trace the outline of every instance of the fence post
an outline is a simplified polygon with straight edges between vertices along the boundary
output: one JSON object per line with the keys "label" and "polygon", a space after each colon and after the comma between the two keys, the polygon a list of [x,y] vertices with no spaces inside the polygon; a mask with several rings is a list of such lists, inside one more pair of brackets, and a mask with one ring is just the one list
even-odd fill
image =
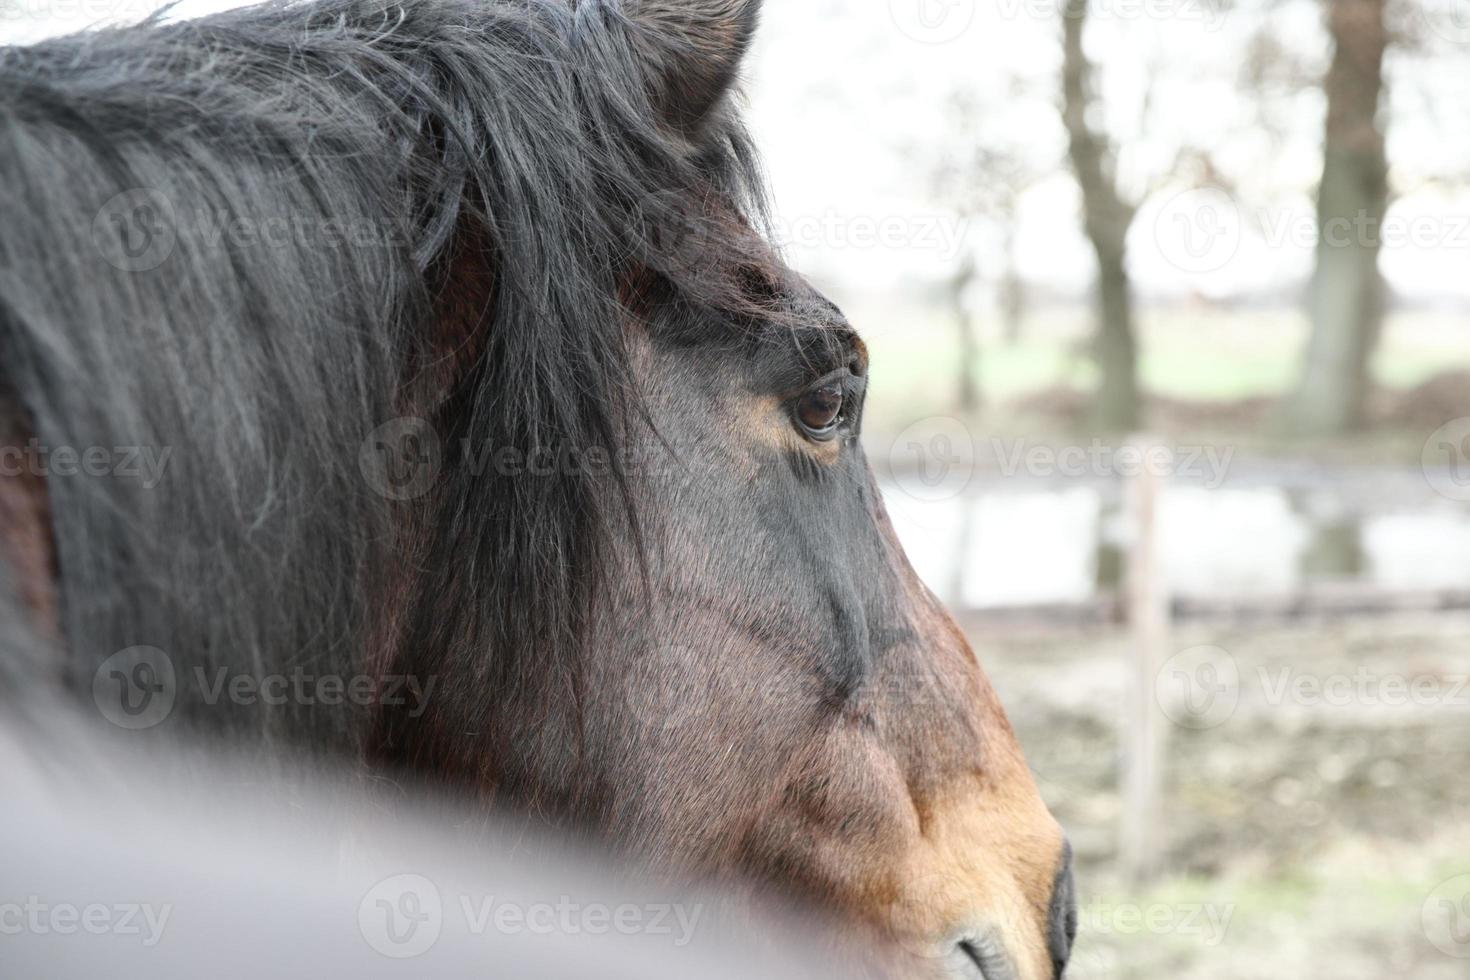
{"label": "fence post", "polygon": [[1136,436],[1129,440],[1141,462],[1125,489],[1132,531],[1127,560],[1125,610],[1134,652],[1127,667],[1125,713],[1120,729],[1122,756],[1122,805],[1120,813],[1120,859],[1123,873],[1137,885],[1147,881],[1159,872],[1164,846],[1162,807],[1163,765],[1168,727],[1155,694],[1156,678],[1168,655],[1170,627],[1170,599],[1161,563],[1158,516],[1165,475],[1159,463],[1168,457],[1168,450],[1153,438]]}

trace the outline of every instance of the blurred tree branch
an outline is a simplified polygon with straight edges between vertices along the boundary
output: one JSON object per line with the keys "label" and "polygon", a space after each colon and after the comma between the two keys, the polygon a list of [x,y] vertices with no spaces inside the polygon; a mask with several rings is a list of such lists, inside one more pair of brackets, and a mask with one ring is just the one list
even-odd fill
{"label": "blurred tree branch", "polygon": [[[1003,128],[987,125],[993,114],[976,91],[966,90],[952,93],[945,102],[951,137],[943,141],[944,150],[928,163],[928,182],[933,196],[947,209],[957,213],[969,232],[946,286],[947,300],[956,327],[958,347],[958,401],[962,410],[977,411],[982,400],[977,379],[981,347],[971,301],[974,288],[987,279],[995,285],[1007,340],[1013,343],[1019,338],[1025,313],[1025,290],[1015,254],[1022,196],[1047,169],[1035,160],[1035,150],[1009,140]],[[983,225],[993,243],[990,261],[984,259],[974,225]],[[1007,80],[1008,95],[1024,96],[1024,82],[1013,76]]]}

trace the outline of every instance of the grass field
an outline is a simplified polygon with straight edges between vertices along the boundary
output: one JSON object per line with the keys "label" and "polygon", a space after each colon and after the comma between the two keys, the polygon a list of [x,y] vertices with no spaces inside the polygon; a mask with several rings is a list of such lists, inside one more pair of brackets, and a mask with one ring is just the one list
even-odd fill
{"label": "grass field", "polygon": [[[1198,310],[1148,310],[1140,316],[1140,377],[1150,395],[1192,402],[1227,403],[1243,399],[1274,398],[1290,389],[1308,328],[1305,318],[1295,311],[1230,311],[1201,306]],[[872,357],[872,387],[867,410],[868,424],[882,432],[899,429],[918,418],[954,411],[956,347],[953,327],[940,313],[871,304],[848,310],[868,344]],[[1034,393],[1065,387],[1085,393],[1097,382],[1086,352],[1092,322],[1086,309],[1039,309],[1026,320],[1020,341],[1007,345],[995,324],[983,325],[979,377],[987,413],[1004,422],[1014,420],[1013,403]],[[1390,317],[1372,369],[1377,383],[1390,391],[1410,388],[1444,372],[1470,370],[1470,317],[1439,313],[1399,313]],[[1149,420],[1167,426],[1169,419]]]}

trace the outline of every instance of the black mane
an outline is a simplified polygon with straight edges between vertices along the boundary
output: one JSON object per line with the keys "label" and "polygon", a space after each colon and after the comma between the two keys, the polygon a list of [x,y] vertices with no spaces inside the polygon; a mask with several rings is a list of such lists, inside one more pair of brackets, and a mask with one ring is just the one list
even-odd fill
{"label": "black mane", "polygon": [[[141,644],[166,650],[182,672],[226,666],[258,677],[302,668],[346,676],[392,667],[367,661],[412,645],[425,673],[469,657],[484,665],[455,696],[486,699],[528,671],[564,675],[588,595],[608,566],[605,544],[619,508],[618,471],[520,481],[455,465],[458,444],[575,450],[616,445],[635,406],[624,334],[629,269],[653,269],[667,299],[691,307],[729,307],[740,290],[738,267],[761,211],[757,164],[741,129],[722,112],[693,141],[660,123],[634,61],[638,28],[610,3],[331,0],[263,5],[199,20],[90,32],[0,54],[0,390],[44,446],[168,449],[167,472],[154,488],[126,476],[48,477],[67,681],[85,698],[98,664],[119,649]],[[178,714],[241,734],[360,751],[366,720],[353,708],[204,706],[184,684]],[[441,476],[420,499],[388,501],[364,477],[359,454],[372,431],[398,416],[427,417],[446,448]],[[712,196],[733,204],[742,221],[704,223],[701,255],[725,261],[666,262],[667,229]],[[164,210],[164,256],[123,252],[116,222],[137,217],[137,206]],[[456,293],[463,268],[483,270],[484,292]],[[386,597],[402,596],[404,612],[385,615]]]}

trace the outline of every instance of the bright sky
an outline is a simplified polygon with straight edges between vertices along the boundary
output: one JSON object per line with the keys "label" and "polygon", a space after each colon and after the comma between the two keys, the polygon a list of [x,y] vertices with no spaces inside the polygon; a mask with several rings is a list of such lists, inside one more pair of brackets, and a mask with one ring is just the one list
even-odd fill
{"label": "bright sky", "polygon": [[[928,217],[937,211],[925,180],[927,163],[957,143],[1021,147],[1042,176],[1023,197],[1019,247],[1020,268],[1028,280],[1078,288],[1091,280],[1093,263],[1078,226],[1078,196],[1064,164],[1064,138],[1056,113],[1060,53],[1058,0],[807,0],[766,6],[764,32],[750,78],[753,114],[786,222],[814,214]],[[1182,145],[1206,148],[1219,168],[1240,185],[1234,198],[1165,182],[1146,201],[1132,230],[1132,270],[1140,288],[1151,293],[1216,295],[1285,289],[1308,276],[1317,236],[1313,188],[1319,175],[1323,98],[1306,85],[1268,100],[1269,115],[1289,130],[1285,139],[1270,138],[1240,80],[1246,48],[1269,16],[1270,36],[1299,57],[1312,78],[1326,65],[1327,41],[1315,2],[1237,0],[1225,9],[1215,0],[1092,0],[1087,46],[1100,71],[1108,132],[1125,148],[1119,164],[1124,185],[1134,196],[1156,184]],[[1456,171],[1470,185],[1470,118],[1462,98],[1470,29],[1457,46],[1440,35],[1441,58],[1401,56],[1391,63],[1393,122],[1389,132],[1398,198],[1385,233],[1384,271],[1401,293],[1470,297],[1470,195],[1418,189],[1430,174]],[[949,259],[915,225],[916,242],[905,248],[854,248],[838,235],[792,247],[798,265],[839,280],[884,284],[904,274],[938,275]],[[945,96],[959,89],[978,94],[989,133],[966,131],[945,113]],[[983,244],[987,228],[971,227]]]}
{"label": "bright sky", "polygon": [[[1037,177],[1022,197],[1017,256],[1026,279],[1071,291],[1087,285],[1093,262],[1078,229],[1078,196],[1064,166],[1064,141],[1055,110],[1059,54],[1057,0],[783,0],[766,4],[762,34],[748,71],[749,116],[766,156],[778,206],[778,230],[798,268],[851,290],[879,292],[948,276],[967,243],[979,249],[983,271],[996,259],[997,228],[950,213],[931,189],[934,161],[974,144],[1005,148],[1025,159]],[[1121,180],[1132,195],[1151,189],[1133,229],[1131,265],[1141,291],[1163,295],[1285,291],[1308,274],[1316,235],[1312,188],[1320,166],[1321,97],[1306,86],[1285,89],[1264,104],[1286,138],[1271,138],[1242,86],[1240,67],[1249,41],[1269,16],[1272,38],[1298,56],[1311,78],[1326,61],[1326,43],[1315,2],[1238,0],[1223,8],[1217,0],[1093,0],[1088,47],[1100,67],[1107,128],[1121,144]],[[1470,196],[1422,187],[1427,177],[1456,169],[1470,181],[1470,117],[1462,94],[1470,28],[1458,36],[1454,19],[1420,23],[1449,56],[1399,55],[1391,65],[1393,124],[1390,131],[1397,192],[1382,266],[1402,294],[1470,298]],[[136,19],[155,6],[154,0],[20,0],[20,12],[0,4],[0,40],[22,42],[104,21]],[[1217,167],[1239,185],[1233,197],[1159,179],[1185,145],[1208,149]],[[946,100],[961,91],[978,100],[981,133],[958,123]],[[183,0],[179,13],[188,17],[235,5],[231,0]]]}

